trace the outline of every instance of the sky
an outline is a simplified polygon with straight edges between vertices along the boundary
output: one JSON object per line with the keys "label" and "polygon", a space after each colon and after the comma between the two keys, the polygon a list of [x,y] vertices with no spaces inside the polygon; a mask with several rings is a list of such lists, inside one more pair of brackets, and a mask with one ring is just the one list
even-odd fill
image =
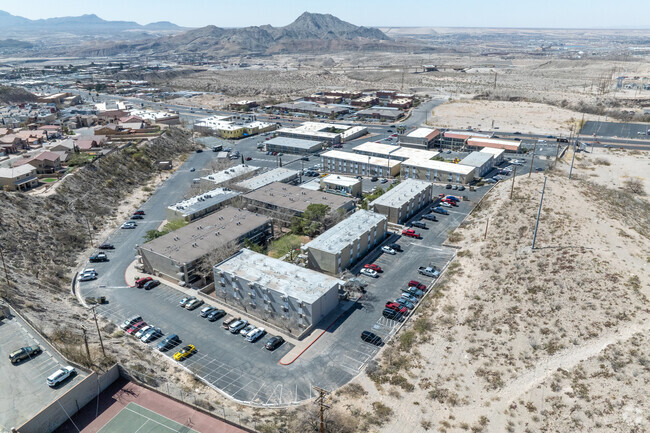
{"label": "sky", "polygon": [[536,28],[650,28],[650,0],[427,0],[330,0],[324,1],[302,0],[102,0],[98,1],[82,0],[0,0],[0,9],[12,14],[32,19],[93,14],[107,20],[135,21],[141,24],[159,21],[169,21],[185,27],[200,27],[211,24],[221,27],[238,27],[269,24],[276,26],[287,25],[305,11],[331,14],[357,25],[381,27],[481,27]]}

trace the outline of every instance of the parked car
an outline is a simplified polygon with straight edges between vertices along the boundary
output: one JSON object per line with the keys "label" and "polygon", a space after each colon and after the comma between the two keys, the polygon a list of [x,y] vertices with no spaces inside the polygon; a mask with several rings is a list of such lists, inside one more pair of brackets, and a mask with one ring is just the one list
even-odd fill
{"label": "parked car", "polygon": [[98,274],[93,270],[82,270],[82,271],[79,275],[79,281],[89,281],[97,279]]}
{"label": "parked car", "polygon": [[266,332],[264,328],[262,327],[258,327],[260,328],[256,328],[248,333],[246,336],[246,340],[252,343],[255,342],[261,338]]}
{"label": "parked car", "polygon": [[421,237],[420,234],[411,229],[406,229],[402,231],[402,235],[408,237],[419,239]]}
{"label": "parked car", "polygon": [[374,264],[366,264],[365,263],[364,268],[369,269],[371,269],[377,272],[383,272],[382,268],[379,266],[373,263]]}
{"label": "parked car", "polygon": [[450,208],[453,206],[451,204],[445,201],[441,201],[440,204],[440,206]]}
{"label": "parked car", "polygon": [[408,309],[405,307],[397,303],[388,301],[385,305],[385,308],[389,308],[398,312],[403,315],[405,315],[408,313]]}
{"label": "parked car", "polygon": [[382,246],[381,251],[391,255],[395,255],[396,253],[396,251],[388,246],[386,245],[384,246]]}
{"label": "parked car", "polygon": [[427,290],[427,286],[415,280],[410,280],[408,284],[408,287],[414,287],[420,290],[425,291]]}
{"label": "parked car", "polygon": [[252,159],[252,157],[246,157],[245,160],[247,161],[251,161]]}
{"label": "parked car", "polygon": [[249,333],[256,329],[256,326],[251,324],[249,324],[239,331],[239,335],[240,335],[245,338],[247,337],[248,333]]}
{"label": "parked car", "polygon": [[132,220],[139,220],[144,219],[144,216],[143,215],[135,214],[137,215],[133,215],[129,218]]}
{"label": "parked car", "polygon": [[392,309],[388,308],[385,308],[382,313],[383,316],[389,319],[394,320],[400,320],[402,317],[401,313]]}
{"label": "parked car", "polygon": [[151,327],[145,333],[144,332],[140,338],[141,342],[148,343],[158,338],[163,335],[161,329],[159,328]]}
{"label": "parked car", "polygon": [[200,315],[201,317],[205,318],[211,313],[216,310],[216,307],[212,306],[207,306],[201,310]]}
{"label": "parked car", "polygon": [[85,297],[84,299],[87,304],[106,304],[107,300],[105,296],[98,296],[96,297]]}
{"label": "parked car", "polygon": [[23,347],[12,352],[9,355],[10,362],[13,364],[17,363],[26,359],[29,359],[43,352],[39,345],[34,345],[30,346]]}
{"label": "parked car", "polygon": [[372,176],[371,178],[371,182],[376,182],[378,179],[378,177],[376,176]]}
{"label": "parked car", "polygon": [[138,330],[147,325],[146,322],[142,321],[138,322],[137,322],[126,329],[126,333],[130,335],[134,335]]}
{"label": "parked car", "polygon": [[422,216],[422,218],[427,220],[434,221],[438,221],[437,217],[435,215],[431,214],[426,214]]}
{"label": "parked car", "polygon": [[142,327],[136,332],[135,333],[135,337],[139,339],[150,329],[154,327],[150,325],[147,325]]}
{"label": "parked car", "polygon": [[225,311],[221,309],[216,309],[207,315],[207,319],[212,322],[216,321],[217,320],[226,315]]}
{"label": "parked car", "polygon": [[46,382],[48,386],[53,387],[61,383],[70,377],[75,376],[76,372],[75,368],[71,366],[67,366],[59,369],[48,377],[47,376]]}
{"label": "parked car", "polygon": [[457,202],[454,201],[446,198],[442,200],[441,199],[441,203],[445,203],[442,205],[445,206],[445,204],[448,204],[453,207],[457,207],[458,206]]}
{"label": "parked car", "polygon": [[230,325],[237,321],[241,320],[240,319],[239,317],[231,316],[233,315],[228,315],[224,320],[222,323],[222,327],[227,330],[229,330]]}
{"label": "parked car", "polygon": [[382,344],[382,340],[380,337],[373,333],[369,331],[362,331],[361,335],[361,339],[366,342],[379,346],[383,345]]}
{"label": "parked car", "polygon": [[123,229],[136,229],[134,228],[138,225],[136,223],[131,221],[126,221],[128,222],[123,223],[120,228]]}
{"label": "parked car", "polygon": [[392,244],[388,244],[388,246],[397,252],[401,252],[402,250],[400,245],[396,243],[390,243]]}
{"label": "parked car", "polygon": [[385,178],[384,178],[382,179],[381,179],[380,183],[383,184],[387,183],[389,181]]}
{"label": "parked car", "polygon": [[197,308],[204,303],[204,301],[199,299],[194,299],[187,303],[185,307],[188,310],[193,310]]}
{"label": "parked car", "polygon": [[284,341],[283,337],[279,336],[275,336],[273,337],[272,337],[266,342],[264,347],[268,350],[272,351],[276,349],[284,343]]}
{"label": "parked car", "polygon": [[364,268],[360,270],[360,274],[362,274],[373,278],[377,278],[378,277],[378,273],[375,271],[370,269]]}
{"label": "parked car", "polygon": [[458,188],[459,191],[464,191],[466,189],[465,186],[461,185],[459,185]]}
{"label": "parked car", "polygon": [[180,338],[175,334],[171,334],[165,338],[157,345],[157,349],[162,352],[166,351],[180,344],[181,342]]}
{"label": "parked car", "polygon": [[142,321],[142,317],[138,315],[134,316],[130,318],[125,320],[120,326],[121,330],[125,330],[127,329],[134,324],[139,322]]}
{"label": "parked car", "polygon": [[418,273],[422,275],[428,276],[434,278],[435,278],[439,277],[440,273],[440,271],[433,266],[420,266],[418,269]]}
{"label": "parked car", "polygon": [[240,332],[241,330],[247,326],[248,326],[248,321],[246,320],[239,319],[233,323],[229,326],[229,330],[232,334],[236,334]]}
{"label": "parked car", "polygon": [[427,227],[425,223],[420,221],[416,221],[409,224],[413,227],[424,229],[427,229]]}
{"label": "parked car", "polygon": [[449,195],[445,197],[447,200],[453,201],[457,203],[461,201],[460,200],[458,197],[451,195]]}
{"label": "parked car", "polygon": [[413,295],[417,297],[421,297],[425,294],[424,293],[423,291],[418,289],[415,287],[408,287],[404,289],[403,288],[403,293],[407,293],[411,295]]}
{"label": "parked car", "polygon": [[135,286],[138,288],[143,288],[146,283],[152,281],[153,279],[152,277],[148,276],[147,277],[143,277],[137,280],[136,279]]}
{"label": "parked car", "polygon": [[400,296],[401,298],[406,299],[406,300],[415,304],[418,302],[418,298],[408,293],[403,292]]}
{"label": "parked car", "polygon": [[137,210],[132,214],[135,215],[145,215],[145,212],[142,210]]}
{"label": "parked car", "polygon": [[98,248],[104,250],[115,249],[114,245],[109,243],[103,243],[99,245]]}
{"label": "parked car", "polygon": [[150,280],[143,285],[143,289],[148,290],[150,290],[155,287],[161,284],[159,280]]}
{"label": "parked car", "polygon": [[182,298],[178,305],[181,307],[185,307],[187,304],[188,303],[196,299],[196,297],[194,296],[187,296],[183,298]]}
{"label": "parked car", "polygon": [[451,184],[447,184],[445,187],[445,189],[452,189],[452,185]]}
{"label": "parked car", "polygon": [[409,309],[409,310],[414,308],[415,304],[403,298],[398,298],[393,302],[395,302]]}
{"label": "parked car", "polygon": [[109,260],[107,256],[104,252],[98,252],[90,256],[89,261],[89,262],[93,263],[98,262],[105,262],[109,261]]}
{"label": "parked car", "polygon": [[448,215],[448,212],[444,209],[442,207],[436,206],[431,209],[432,212],[445,215]]}
{"label": "parked car", "polygon": [[453,188],[451,189],[456,190],[458,189],[458,185],[453,185]]}
{"label": "parked car", "polygon": [[190,344],[190,345],[185,346],[180,350],[173,355],[173,359],[177,361],[180,361],[187,358],[191,356],[195,353],[197,352],[195,346]]}

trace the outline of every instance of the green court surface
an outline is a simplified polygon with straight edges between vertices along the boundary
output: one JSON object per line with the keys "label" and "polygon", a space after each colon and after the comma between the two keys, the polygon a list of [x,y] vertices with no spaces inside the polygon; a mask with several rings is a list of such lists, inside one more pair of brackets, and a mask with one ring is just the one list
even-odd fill
{"label": "green court surface", "polygon": [[106,424],[98,433],[169,433],[173,432],[192,433],[199,433],[189,427],[185,426],[147,409],[132,402],[125,407]]}

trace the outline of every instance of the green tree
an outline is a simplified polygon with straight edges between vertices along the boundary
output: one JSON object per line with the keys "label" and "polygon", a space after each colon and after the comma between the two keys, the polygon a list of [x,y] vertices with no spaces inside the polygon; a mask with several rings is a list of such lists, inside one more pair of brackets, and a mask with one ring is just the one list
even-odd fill
{"label": "green tree", "polygon": [[246,238],[244,241],[243,246],[246,248],[258,253],[264,253],[265,249],[262,245],[257,244],[251,241],[250,239]]}
{"label": "green tree", "polygon": [[326,224],[326,219],[330,211],[330,207],[323,204],[311,203],[306,209],[302,216],[303,217],[296,217],[292,220],[291,227],[292,232],[299,235],[303,234],[312,237],[322,232]]}

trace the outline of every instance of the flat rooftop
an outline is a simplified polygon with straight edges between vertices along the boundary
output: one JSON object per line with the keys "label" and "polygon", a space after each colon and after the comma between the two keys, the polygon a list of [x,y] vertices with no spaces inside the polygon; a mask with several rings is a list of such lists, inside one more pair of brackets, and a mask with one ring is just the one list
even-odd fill
{"label": "flat rooftop", "polygon": [[418,194],[424,191],[431,186],[430,182],[412,179],[407,179],[385,193],[369,204],[369,207],[376,205],[380,205],[395,208],[400,207]]}
{"label": "flat rooftop", "polygon": [[345,284],[342,280],[277,259],[260,254],[245,248],[233,256],[215,266],[214,270],[230,273],[241,279],[259,284],[262,288],[268,288],[284,295],[310,304],[314,303],[333,288]]}
{"label": "flat rooftop", "polygon": [[484,147],[479,151],[481,152],[491,154],[495,156],[496,157],[502,155],[504,152],[505,154],[505,149],[494,148],[490,147]]}
{"label": "flat rooftop", "polygon": [[348,217],[305,245],[304,247],[335,254],[350,246],[351,243],[371,228],[386,220],[386,216],[375,212],[364,210],[359,210]]}
{"label": "flat rooftop", "polygon": [[244,210],[227,206],[214,213],[189,224],[179,229],[141,245],[141,249],[153,252],[169,258],[174,262],[183,263],[191,262],[213,251],[222,247],[260,226],[271,221],[269,217],[257,214]]}
{"label": "flat rooftop", "polygon": [[243,164],[239,164],[221,171],[213,173],[207,176],[201,177],[202,180],[213,182],[218,185],[225,183],[234,179],[238,179],[240,177],[253,174],[258,172],[262,170],[262,167],[251,166]]}
{"label": "flat rooftop", "polygon": [[471,152],[471,153],[460,161],[460,164],[468,166],[477,167],[482,166],[488,162],[493,159],[493,155],[488,153],[480,152]]}
{"label": "flat rooftop", "polygon": [[473,135],[468,139],[467,144],[473,146],[487,147],[491,147],[501,149],[514,150],[518,150],[521,145],[520,141],[513,140],[499,139],[483,137]]}
{"label": "flat rooftop", "polygon": [[413,158],[430,159],[439,154],[439,152],[412,148],[375,142],[365,142],[351,149],[356,153],[370,153],[384,156],[402,160]]}
{"label": "flat rooftop", "polygon": [[341,151],[336,150],[332,150],[321,154],[321,157],[326,157],[328,158],[345,160],[359,163],[385,167],[393,167],[399,165],[401,161],[393,159],[389,160],[389,159]]}
{"label": "flat rooftop", "polygon": [[491,138],[492,134],[473,132],[475,131],[456,131],[451,130],[443,132],[443,137],[450,138],[467,139],[471,137],[478,137]]}
{"label": "flat rooftop", "polygon": [[375,114],[386,117],[397,118],[401,117],[403,113],[397,108],[385,107],[373,108],[375,107],[358,111],[356,115],[366,115],[371,116]]}
{"label": "flat rooftop", "polygon": [[352,177],[345,176],[333,174],[329,174],[320,180],[325,183],[338,185],[342,186],[349,187],[361,182],[360,180]]}
{"label": "flat rooftop", "polygon": [[439,135],[440,131],[436,129],[424,128],[418,128],[406,135],[409,137],[424,138],[429,138],[429,139],[433,138],[438,135]]}
{"label": "flat rooftop", "polygon": [[471,174],[475,168],[470,166],[460,164],[456,164],[443,161],[431,160],[421,160],[414,158],[402,162],[403,166],[408,166],[427,169],[457,174],[466,175]]}
{"label": "flat rooftop", "polygon": [[315,146],[322,145],[322,141],[301,139],[285,137],[276,137],[272,139],[267,141],[266,140],[266,144],[291,147],[305,150],[309,150]]}
{"label": "flat rooftop", "polygon": [[284,182],[292,179],[298,176],[299,171],[281,167],[276,168],[243,181],[234,185],[237,187],[251,191],[255,190],[275,182]]}
{"label": "flat rooftop", "polygon": [[314,191],[296,186],[277,182],[275,182],[248,193],[243,196],[244,198],[270,204],[300,212],[304,212],[310,204],[323,204],[329,206],[332,212],[342,207],[350,204],[353,200],[350,198],[324,192]]}
{"label": "flat rooftop", "polygon": [[189,215],[231,199],[240,195],[240,193],[226,188],[217,188],[203,194],[195,196],[170,206],[168,208],[175,211],[180,211],[185,215]]}

